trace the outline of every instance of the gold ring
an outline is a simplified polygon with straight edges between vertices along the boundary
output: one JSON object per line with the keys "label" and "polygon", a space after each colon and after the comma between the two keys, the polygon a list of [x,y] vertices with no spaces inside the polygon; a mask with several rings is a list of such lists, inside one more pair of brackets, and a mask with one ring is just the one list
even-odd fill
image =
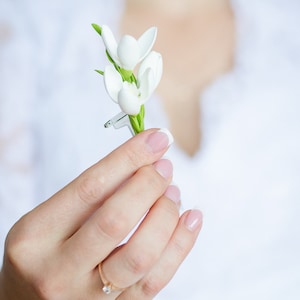
{"label": "gold ring", "polygon": [[100,264],[99,262],[98,269],[101,280],[103,284],[102,290],[105,294],[109,294],[113,292],[120,292],[124,290],[125,290],[125,288],[121,288],[117,287],[113,284],[107,280],[103,273],[102,268],[101,262]]}

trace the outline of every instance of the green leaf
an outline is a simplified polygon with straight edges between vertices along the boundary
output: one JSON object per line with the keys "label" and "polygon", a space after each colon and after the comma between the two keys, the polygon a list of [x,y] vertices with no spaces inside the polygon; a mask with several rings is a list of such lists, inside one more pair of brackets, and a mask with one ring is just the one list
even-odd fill
{"label": "green leaf", "polygon": [[107,49],[106,50],[106,54],[108,59],[114,66],[117,71],[121,74],[120,72],[120,68],[112,58],[109,53]]}
{"label": "green leaf", "polygon": [[112,64],[116,65],[114,61],[110,55],[107,49],[106,50],[106,54],[108,58],[108,59]]}
{"label": "green leaf", "polygon": [[101,36],[102,32],[102,28],[98,25],[94,23],[91,24],[92,26],[99,35]]}
{"label": "green leaf", "polygon": [[104,71],[98,70],[94,70],[101,75],[104,75]]}

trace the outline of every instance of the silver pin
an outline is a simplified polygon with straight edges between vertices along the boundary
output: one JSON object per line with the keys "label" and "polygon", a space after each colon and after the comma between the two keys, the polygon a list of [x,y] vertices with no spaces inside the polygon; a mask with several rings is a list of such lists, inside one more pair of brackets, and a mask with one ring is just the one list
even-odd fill
{"label": "silver pin", "polygon": [[104,125],[105,128],[108,128],[112,126],[116,129],[123,128],[121,127],[127,126],[129,129],[132,135],[134,136],[135,134],[129,119],[128,115],[123,112],[121,112],[106,122]]}

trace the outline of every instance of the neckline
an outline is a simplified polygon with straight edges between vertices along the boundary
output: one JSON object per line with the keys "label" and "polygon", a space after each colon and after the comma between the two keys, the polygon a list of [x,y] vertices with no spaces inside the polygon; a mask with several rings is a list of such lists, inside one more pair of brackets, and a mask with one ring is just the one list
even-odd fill
{"label": "neckline", "polygon": [[[210,106],[208,98],[209,100],[215,93],[216,95],[218,89],[222,86],[225,80],[228,84],[232,84],[234,75],[236,73],[237,65],[240,49],[240,37],[239,30],[237,30],[240,25],[240,20],[237,16],[237,9],[236,5],[235,0],[230,0],[231,7],[235,20],[235,41],[233,59],[233,64],[232,68],[225,73],[220,75],[208,85],[204,88],[202,92],[198,98],[200,103],[201,111],[201,116],[202,114],[203,105],[205,102],[205,106]],[[158,93],[154,93],[151,99],[146,104],[146,118],[145,120],[146,128],[153,127],[165,127],[169,128],[169,122],[168,117],[163,107],[160,95]],[[111,27],[116,31],[116,37],[120,37],[120,21],[125,8],[125,1],[116,1],[120,4],[115,18],[116,22],[111,22],[115,25]],[[201,145],[200,147],[193,156],[189,155],[177,145],[174,142],[173,149],[178,153],[189,161],[193,161],[202,154],[203,147]],[[200,119],[201,124],[199,125],[202,127],[202,123]],[[221,101],[217,98],[217,102]],[[205,130],[203,127],[203,131]]]}

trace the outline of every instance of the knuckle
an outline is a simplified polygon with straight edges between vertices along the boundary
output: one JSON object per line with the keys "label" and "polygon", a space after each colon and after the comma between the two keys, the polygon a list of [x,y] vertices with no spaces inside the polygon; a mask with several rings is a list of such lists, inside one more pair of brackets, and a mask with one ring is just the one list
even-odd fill
{"label": "knuckle", "polygon": [[185,241],[183,239],[175,238],[174,238],[172,242],[176,257],[178,257],[179,262],[180,261],[183,260],[186,256],[189,250],[186,245]]}
{"label": "knuckle", "polygon": [[131,252],[130,256],[127,259],[127,267],[132,274],[136,275],[142,275],[148,272],[149,268],[150,269],[154,262],[157,258],[155,253],[148,250],[143,249],[143,251],[139,251],[138,253]]}
{"label": "knuckle", "polygon": [[27,252],[23,244],[15,239],[10,239],[8,235],[8,237],[6,240],[5,247],[5,259],[14,269],[18,270],[18,272],[22,273],[20,269],[22,269],[21,266],[23,263],[24,258],[26,258],[26,254]]}
{"label": "knuckle", "polygon": [[141,180],[140,185],[142,186],[146,186],[149,190],[149,188],[153,190],[161,190],[165,187],[167,183],[166,182],[158,173],[154,168],[153,166],[146,166],[141,168],[137,171],[136,175],[140,177]]}
{"label": "knuckle", "polygon": [[123,156],[126,157],[126,160],[123,161],[132,168],[136,169],[140,168],[143,164],[143,161],[142,156],[139,155],[136,151],[132,151],[132,148],[124,148],[123,150],[125,155]]}
{"label": "knuckle", "polygon": [[23,268],[22,266],[26,265],[28,260],[34,256],[35,254],[32,246],[34,242],[29,236],[27,230],[26,220],[23,221],[24,217],[14,225],[10,231],[6,238],[5,245],[5,258],[13,267],[21,272]]}
{"label": "knuckle", "polygon": [[126,235],[127,231],[127,224],[128,222],[126,214],[122,212],[111,211],[105,213],[100,218],[96,220],[96,225],[97,229],[101,236],[102,235],[107,237],[110,239],[114,240],[118,240]]}
{"label": "knuckle", "polygon": [[144,298],[151,298],[151,299],[157,295],[164,286],[164,284],[160,282],[157,278],[155,278],[148,276],[149,277],[145,278],[141,284],[141,287],[142,293],[144,296]]}
{"label": "knuckle", "polygon": [[[29,279],[33,294],[39,299],[47,300],[54,299],[61,300],[56,296],[62,294],[62,289],[63,287],[62,280],[59,280],[60,275],[57,268],[54,274],[52,269],[46,261],[40,257],[35,250],[34,243],[28,236],[28,234],[24,231],[20,232],[17,223],[17,228],[13,227],[10,233],[8,234],[5,245],[5,264],[8,264],[10,269],[17,273],[20,279],[28,281]],[[48,272],[45,272],[46,268]],[[23,223],[19,225],[23,225]]]}
{"label": "knuckle", "polygon": [[105,180],[104,176],[86,175],[84,174],[80,180],[77,186],[77,193],[81,201],[88,205],[93,204],[103,196],[104,192]]}

